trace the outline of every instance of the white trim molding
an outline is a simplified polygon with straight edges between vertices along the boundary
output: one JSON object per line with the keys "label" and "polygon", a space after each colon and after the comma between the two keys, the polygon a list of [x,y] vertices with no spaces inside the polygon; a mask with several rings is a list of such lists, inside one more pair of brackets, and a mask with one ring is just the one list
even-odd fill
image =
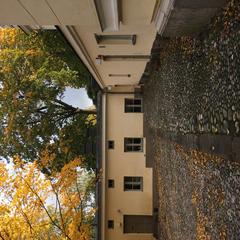
{"label": "white trim molding", "polygon": [[155,10],[156,12],[156,13],[153,19],[154,22],[157,30],[158,32],[158,34],[162,35],[166,27],[168,19],[174,7],[174,1],[176,0],[163,0],[164,1],[160,1],[162,2],[155,7],[159,8]]}

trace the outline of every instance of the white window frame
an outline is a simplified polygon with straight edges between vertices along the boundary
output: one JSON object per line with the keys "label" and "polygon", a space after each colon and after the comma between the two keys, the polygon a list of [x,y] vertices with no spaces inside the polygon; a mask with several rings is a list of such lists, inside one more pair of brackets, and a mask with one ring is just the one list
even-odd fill
{"label": "white window frame", "polygon": [[[143,111],[143,103],[142,98],[125,98],[124,103],[124,112],[127,113],[142,113]],[[139,104],[134,102],[136,101],[134,100],[139,101],[140,99],[141,103]],[[127,101],[132,101],[132,103],[127,103]],[[137,109],[140,108],[140,111],[136,111],[136,109]],[[133,109],[131,110],[127,110],[127,108]]]}
{"label": "white window frame", "polygon": [[[124,191],[143,191],[143,177],[141,176],[124,176]],[[126,186],[131,186],[131,188],[129,188]],[[139,188],[136,188],[136,186],[139,186]],[[131,178],[132,179],[127,179],[127,178]]]}
{"label": "white window frame", "polygon": [[[124,152],[143,152],[143,138],[130,137],[126,137],[125,139],[124,137]],[[134,143],[134,142],[137,138],[139,140],[140,138],[140,143]],[[139,146],[139,150],[135,150],[137,146],[138,148]],[[127,149],[130,147],[131,150]],[[129,142],[129,140],[131,141],[133,142]]]}

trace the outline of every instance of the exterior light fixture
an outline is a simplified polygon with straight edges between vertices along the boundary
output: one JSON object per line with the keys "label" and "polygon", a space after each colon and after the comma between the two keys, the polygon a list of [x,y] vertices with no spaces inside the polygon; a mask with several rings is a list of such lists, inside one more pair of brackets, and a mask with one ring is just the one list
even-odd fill
{"label": "exterior light fixture", "polygon": [[95,61],[97,65],[101,65],[102,64],[102,60],[103,60],[101,56],[98,56],[95,60]]}

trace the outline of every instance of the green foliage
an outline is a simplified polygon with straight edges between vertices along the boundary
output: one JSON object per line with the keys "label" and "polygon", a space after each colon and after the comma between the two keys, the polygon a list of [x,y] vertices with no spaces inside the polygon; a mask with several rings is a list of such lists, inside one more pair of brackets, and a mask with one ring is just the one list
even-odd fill
{"label": "green foliage", "polygon": [[40,37],[44,44],[44,50],[48,52],[52,55],[63,60],[63,61],[67,63],[69,68],[73,70],[77,73],[77,78],[72,79],[71,83],[73,87],[78,88],[80,83],[86,88],[88,93],[89,97],[93,99],[93,101],[96,100],[96,89],[98,89],[98,87],[92,77],[87,70],[83,64],[79,64],[80,59],[79,58],[76,54],[74,50],[69,46],[69,44],[63,36],[59,31],[43,31],[38,34],[38,37]]}
{"label": "green foliage", "polygon": [[93,168],[94,164],[89,165],[87,161],[92,155],[87,155],[84,150],[84,146],[93,139],[88,136],[89,129],[96,128],[92,121],[87,121],[89,114],[94,114],[94,111],[84,111],[73,107],[65,103],[61,100],[66,87],[72,87],[76,88],[85,87],[90,79],[90,75],[73,52],[73,51],[63,40],[57,31],[48,31],[26,35],[20,31],[15,29],[0,29],[0,38],[1,42],[0,57],[0,155],[5,158],[11,158],[18,155],[26,161],[30,161],[39,160],[43,152],[47,151],[55,157],[50,167],[44,171],[50,171],[50,169],[60,170],[63,166],[74,158],[82,156],[85,160],[87,168]]}

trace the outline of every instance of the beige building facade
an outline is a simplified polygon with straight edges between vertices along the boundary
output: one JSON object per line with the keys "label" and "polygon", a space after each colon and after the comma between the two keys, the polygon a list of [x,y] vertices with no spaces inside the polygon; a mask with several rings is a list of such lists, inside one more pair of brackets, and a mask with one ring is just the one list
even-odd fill
{"label": "beige building facade", "polygon": [[105,95],[106,101],[106,147],[104,179],[105,191],[105,199],[103,209],[105,209],[102,221],[106,223],[102,227],[102,235],[103,239],[125,239],[148,240],[152,239],[152,169],[145,167],[145,141],[143,137],[143,123],[142,102],[142,98],[135,98],[133,94],[124,94],[120,93],[114,94],[109,93]]}

